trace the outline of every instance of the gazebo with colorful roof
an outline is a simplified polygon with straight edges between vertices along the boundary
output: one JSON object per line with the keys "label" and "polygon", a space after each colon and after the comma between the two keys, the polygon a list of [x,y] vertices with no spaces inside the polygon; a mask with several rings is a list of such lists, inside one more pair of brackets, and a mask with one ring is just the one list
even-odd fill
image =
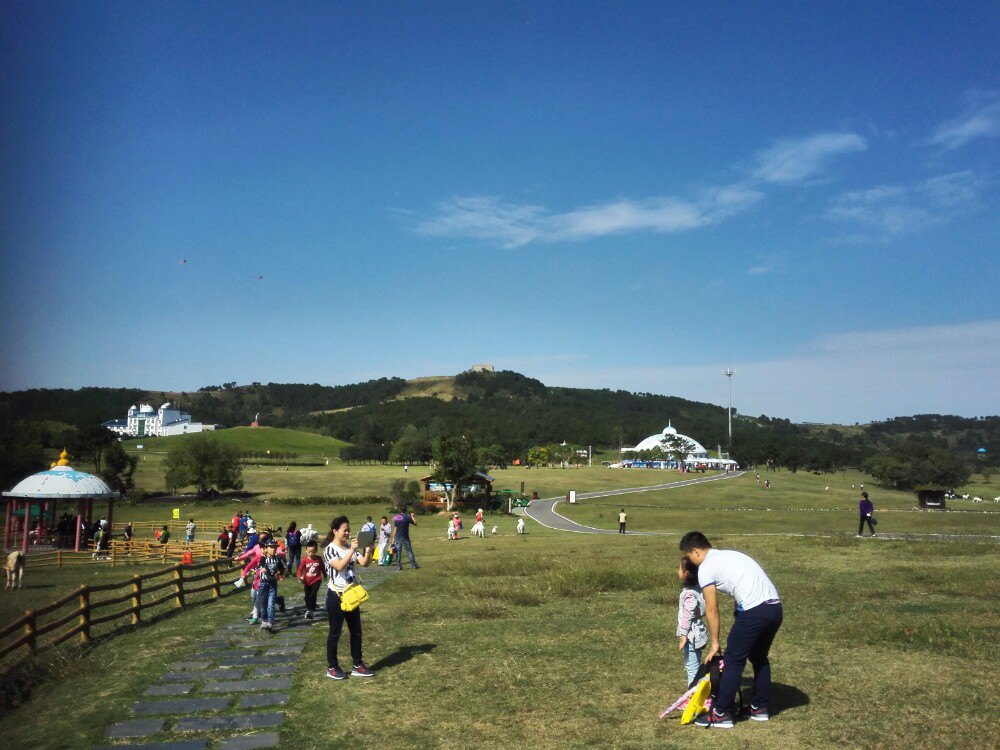
{"label": "gazebo with colorful roof", "polygon": [[[108,501],[107,521],[110,527],[113,521],[114,498],[119,497],[119,493],[112,491],[105,482],[93,475],[75,470],[70,465],[65,449],[50,469],[27,477],[10,490],[2,493],[7,502],[4,532],[4,549],[9,550],[18,547],[27,553],[32,515],[37,517],[40,528],[55,528],[59,501],[76,501],[74,547],[78,552],[86,541],[81,539],[82,521],[93,522],[94,501]],[[19,514],[24,516],[20,544],[16,538],[14,520]]]}

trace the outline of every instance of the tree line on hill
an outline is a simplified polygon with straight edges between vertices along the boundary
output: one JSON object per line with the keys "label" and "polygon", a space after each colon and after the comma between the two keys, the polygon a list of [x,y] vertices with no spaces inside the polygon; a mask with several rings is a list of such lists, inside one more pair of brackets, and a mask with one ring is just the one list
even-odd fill
{"label": "tree line on hill", "polygon": [[[168,400],[203,422],[233,426],[247,424],[259,413],[262,424],[317,432],[349,442],[341,458],[423,464],[433,459],[435,442],[443,437],[466,436],[474,443],[482,465],[502,466],[518,458],[526,461],[529,450],[566,444],[614,450],[634,445],[647,436],[661,431],[667,418],[680,433],[690,435],[711,450],[728,447],[726,408],[669,396],[621,391],[551,387],[516,372],[462,373],[453,379],[454,398],[448,401],[430,396],[399,398],[407,382],[397,376],[337,387],[314,384],[264,384],[208,386],[193,394],[107,388],[45,389],[0,393],[0,478],[6,487],[45,463],[39,460],[44,452],[68,446],[74,455],[95,455],[101,444],[98,425],[105,420],[123,416],[129,405],[143,401],[158,405]],[[997,466],[992,450],[977,462],[974,457],[978,447],[998,445],[1000,417],[969,418],[941,415],[916,415],[848,428],[802,425],[764,415],[753,417],[734,412],[732,456],[745,465],[772,465],[793,470],[829,471],[847,467],[863,467],[899,487],[900,463],[912,467],[904,474],[926,477],[928,465],[944,466],[941,457],[913,460],[916,443],[943,451],[968,468]],[[942,468],[938,475],[954,479],[957,475]]]}

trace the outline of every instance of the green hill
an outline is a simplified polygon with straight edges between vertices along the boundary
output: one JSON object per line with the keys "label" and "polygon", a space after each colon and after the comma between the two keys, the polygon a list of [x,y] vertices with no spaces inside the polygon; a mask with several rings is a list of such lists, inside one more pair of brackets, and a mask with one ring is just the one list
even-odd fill
{"label": "green hill", "polygon": [[[261,453],[268,451],[287,454],[293,453],[303,457],[337,457],[341,449],[348,444],[343,441],[324,435],[290,429],[264,427],[260,428],[239,427],[235,428],[200,433],[217,441],[236,446],[246,453],[251,451]],[[152,452],[168,452],[185,441],[190,439],[193,435],[182,435],[169,437],[134,439],[122,443],[129,449],[136,449],[137,444],[143,445],[145,450]]]}

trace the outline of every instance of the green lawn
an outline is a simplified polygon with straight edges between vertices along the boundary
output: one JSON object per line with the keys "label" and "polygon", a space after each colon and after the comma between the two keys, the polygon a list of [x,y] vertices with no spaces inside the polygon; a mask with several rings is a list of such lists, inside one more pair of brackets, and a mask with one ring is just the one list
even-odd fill
{"label": "green lawn", "polygon": [[[530,523],[525,537],[513,534],[513,519],[499,519],[500,536],[447,542],[441,517],[421,517],[412,535],[421,570],[404,572],[374,590],[364,613],[366,659],[381,671],[374,680],[336,683],[325,678],[325,629],[317,628],[300,663],[281,736],[283,745],[307,749],[371,744],[419,748],[691,748],[941,748],[994,748],[1000,745],[1000,728],[992,711],[996,689],[988,666],[1000,656],[994,632],[1000,617],[1000,558],[997,544],[853,539],[849,537],[743,536],[847,525],[851,534],[858,478],[778,473],[768,495],[751,476],[683,490],[644,493],[583,502],[567,514],[604,513],[604,526],[624,503],[632,526],[646,523],[669,536],[592,536],[555,532]],[[693,525],[704,530],[717,545],[741,549],[758,559],[776,582],[787,616],[772,650],[776,717],[768,724],[741,724],[731,732],[707,732],[656,717],[683,690],[683,667],[675,647],[677,539]],[[182,644],[243,613],[243,597],[204,607],[62,657],[63,679],[45,681],[26,704],[0,720],[0,735],[11,748],[73,748],[100,744],[106,724],[126,717],[132,701],[185,651]],[[912,513],[913,496],[871,490],[885,526],[968,524],[979,533],[997,533],[998,513]],[[261,522],[326,524],[341,508],[323,505],[294,507],[276,503],[252,508]],[[232,513],[232,504],[189,506],[196,518],[214,511]],[[573,470],[530,471],[558,486]],[[380,506],[346,507],[354,525]],[[626,472],[634,485],[639,474],[660,478],[664,472]],[[132,515],[163,513],[160,508],[139,507]],[[723,630],[728,629],[728,607],[723,607]],[[115,677],[95,682],[95,673]]]}
{"label": "green lawn", "polygon": [[[677,489],[647,492],[604,498],[584,499],[573,505],[562,503],[557,507],[559,513],[579,523],[597,528],[616,529],[618,511],[624,508],[628,514],[628,529],[634,531],[673,531],[697,527],[708,533],[782,533],[857,532],[857,506],[861,482],[867,478],[855,473],[817,476],[807,472],[774,472],[761,475],[761,483],[756,483],[753,471],[738,478]],[[953,512],[920,511],[914,493],[883,490],[869,483],[865,485],[875,505],[879,531],[948,534],[1000,535],[1000,506],[991,503],[950,502]],[[772,482],[770,490],[762,486],[765,477]]]}

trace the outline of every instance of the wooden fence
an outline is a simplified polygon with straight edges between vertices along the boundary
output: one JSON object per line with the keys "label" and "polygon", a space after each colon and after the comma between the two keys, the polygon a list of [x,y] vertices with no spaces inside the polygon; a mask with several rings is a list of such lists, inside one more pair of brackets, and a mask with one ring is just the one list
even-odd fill
{"label": "wooden fence", "polygon": [[[154,607],[172,604],[174,608],[184,608],[187,597],[202,592],[210,592],[210,600],[218,599],[222,594],[221,574],[230,568],[228,560],[216,560],[194,565],[178,565],[160,571],[137,575],[123,582],[99,585],[85,585],[51,604],[26,612],[23,616],[0,629],[0,658],[24,647],[32,654],[57,645],[77,635],[81,644],[90,640],[93,627],[128,617],[132,626],[142,623],[143,612]],[[110,597],[95,601],[92,594],[110,592]],[[97,613],[125,603],[126,607],[102,614]],[[204,580],[208,583],[191,586]]]}
{"label": "wooden fence", "polygon": [[33,552],[26,556],[26,565],[29,569],[51,567],[62,569],[63,567],[96,564],[114,566],[138,562],[184,562],[188,553],[192,562],[212,561],[226,558],[225,552],[212,542],[176,543],[161,544],[157,542],[148,540],[127,542],[120,540],[113,540],[106,551],[97,552],[92,541],[88,550],[79,552],[71,550],[55,550],[38,553]]}

